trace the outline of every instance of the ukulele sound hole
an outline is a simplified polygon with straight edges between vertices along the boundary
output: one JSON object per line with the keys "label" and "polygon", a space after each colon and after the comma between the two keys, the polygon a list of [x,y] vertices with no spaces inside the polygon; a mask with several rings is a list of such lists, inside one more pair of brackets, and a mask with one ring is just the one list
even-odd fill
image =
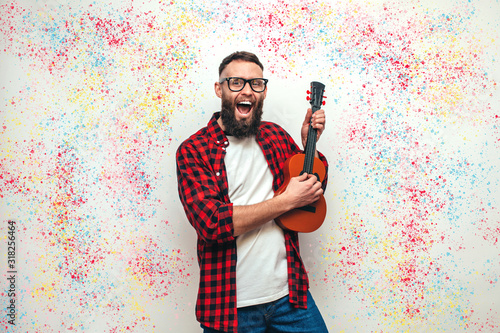
{"label": "ukulele sound hole", "polygon": [[305,206],[297,208],[298,209],[302,210],[307,212],[314,213],[316,212],[316,208],[314,206],[310,206],[308,205],[306,206]]}

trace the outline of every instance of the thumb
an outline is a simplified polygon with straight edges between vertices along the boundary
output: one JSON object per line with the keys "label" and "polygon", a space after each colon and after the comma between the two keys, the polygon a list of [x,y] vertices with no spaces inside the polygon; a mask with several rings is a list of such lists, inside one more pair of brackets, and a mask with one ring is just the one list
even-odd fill
{"label": "thumb", "polygon": [[304,125],[309,124],[311,120],[312,116],[312,110],[313,109],[309,108],[307,110],[303,124]]}

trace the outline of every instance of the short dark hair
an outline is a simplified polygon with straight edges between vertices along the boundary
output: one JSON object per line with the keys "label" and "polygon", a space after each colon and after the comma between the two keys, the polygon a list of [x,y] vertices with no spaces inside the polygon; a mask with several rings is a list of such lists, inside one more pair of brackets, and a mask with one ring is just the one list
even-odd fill
{"label": "short dark hair", "polygon": [[244,51],[237,51],[224,58],[219,67],[219,76],[220,76],[222,72],[226,67],[228,64],[235,60],[241,60],[249,62],[252,62],[256,64],[263,70],[264,70],[262,63],[261,63],[256,55],[252,53]]}

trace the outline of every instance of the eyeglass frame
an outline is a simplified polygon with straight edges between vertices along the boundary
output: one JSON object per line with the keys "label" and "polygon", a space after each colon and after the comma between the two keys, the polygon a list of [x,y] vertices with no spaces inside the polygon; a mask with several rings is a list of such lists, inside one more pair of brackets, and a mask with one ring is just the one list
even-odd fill
{"label": "eyeglass frame", "polygon": [[[228,83],[228,89],[233,92],[238,92],[244,89],[248,82],[253,92],[259,93],[264,92],[267,86],[267,84],[269,80],[264,78],[257,78],[247,79],[249,80],[239,77],[227,77],[229,78],[222,79],[219,83],[221,84],[225,82],[226,80]],[[232,79],[240,79],[244,81],[244,83],[241,89],[237,90],[234,90],[230,88],[230,86],[229,81]],[[252,80],[263,80],[264,82],[264,89],[261,91],[256,91],[253,87],[251,83]]]}

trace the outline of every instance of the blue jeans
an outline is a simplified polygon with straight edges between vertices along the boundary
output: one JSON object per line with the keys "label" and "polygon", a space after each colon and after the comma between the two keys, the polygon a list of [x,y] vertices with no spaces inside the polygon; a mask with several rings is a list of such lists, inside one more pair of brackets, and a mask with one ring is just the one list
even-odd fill
{"label": "blue jeans", "polygon": [[[238,333],[328,333],[325,323],[309,291],[307,297],[307,309],[294,308],[290,302],[288,296],[272,302],[248,307],[238,308]],[[201,325],[205,333],[220,333],[220,332]]]}

